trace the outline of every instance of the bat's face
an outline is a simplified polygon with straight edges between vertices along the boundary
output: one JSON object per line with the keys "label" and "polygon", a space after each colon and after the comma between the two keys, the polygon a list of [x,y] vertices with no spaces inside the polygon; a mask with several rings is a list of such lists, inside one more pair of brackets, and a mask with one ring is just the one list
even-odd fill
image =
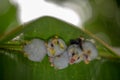
{"label": "bat's face", "polygon": [[49,56],[53,57],[61,54],[65,51],[67,47],[65,43],[62,39],[58,38],[53,38],[49,40],[48,43],[47,47],[48,53]]}
{"label": "bat's face", "polygon": [[83,56],[85,63],[90,63],[88,62],[94,59],[97,58],[98,54],[98,52],[95,45],[91,42],[89,41],[85,41],[85,43],[84,41],[82,45],[84,50],[83,51]]}
{"label": "bat's face", "polygon": [[68,52],[69,58],[69,62],[70,64],[79,63],[82,59],[82,51],[78,45],[74,44],[70,46],[69,45]]}

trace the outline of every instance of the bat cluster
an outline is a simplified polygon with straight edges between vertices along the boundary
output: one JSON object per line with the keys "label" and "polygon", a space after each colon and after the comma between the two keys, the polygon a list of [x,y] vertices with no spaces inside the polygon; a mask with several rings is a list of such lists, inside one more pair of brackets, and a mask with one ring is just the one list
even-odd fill
{"label": "bat cluster", "polygon": [[25,53],[23,54],[27,55],[28,59],[32,61],[39,62],[41,62],[47,53],[47,56],[48,54],[50,64],[57,69],[63,69],[67,67],[68,67],[69,64],[73,64],[78,63],[82,61],[83,61],[87,64],[92,60],[96,59],[98,55],[98,52],[96,46],[90,41],[80,38],[70,40],[70,44],[71,45],[67,46],[64,41],[56,36],[52,38],[46,43],[42,40],[40,39],[33,39],[28,43],[25,45],[24,45],[23,49]]}

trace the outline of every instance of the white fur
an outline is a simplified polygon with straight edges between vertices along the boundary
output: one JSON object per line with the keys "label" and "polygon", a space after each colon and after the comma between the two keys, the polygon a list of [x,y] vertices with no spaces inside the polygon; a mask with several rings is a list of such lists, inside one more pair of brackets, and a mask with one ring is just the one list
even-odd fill
{"label": "white fur", "polygon": [[28,55],[28,58],[29,60],[38,62],[42,61],[45,56],[47,52],[46,48],[45,43],[43,40],[37,39],[33,39],[30,43],[24,46],[24,50],[26,55]]}
{"label": "white fur", "polygon": [[59,56],[60,57],[55,57],[53,63],[55,68],[58,69],[63,69],[67,67],[68,67],[68,65],[69,61],[67,52],[64,52],[64,53]]}

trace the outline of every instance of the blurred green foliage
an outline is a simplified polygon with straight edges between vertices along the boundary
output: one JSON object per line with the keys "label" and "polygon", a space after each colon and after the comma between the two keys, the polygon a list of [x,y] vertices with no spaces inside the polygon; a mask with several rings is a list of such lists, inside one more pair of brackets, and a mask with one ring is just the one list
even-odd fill
{"label": "blurred green foliage", "polygon": [[16,9],[17,6],[10,3],[9,0],[0,0],[0,37],[7,32],[8,32],[16,27],[19,23],[17,12],[17,7]]}
{"label": "blurred green foliage", "polygon": [[90,31],[103,40],[109,44],[113,46],[120,46],[120,39],[119,41],[120,37],[120,9],[119,4],[120,6],[120,1],[118,0],[90,0],[90,2],[92,6],[93,13],[93,17],[84,24],[85,28],[86,29]]}

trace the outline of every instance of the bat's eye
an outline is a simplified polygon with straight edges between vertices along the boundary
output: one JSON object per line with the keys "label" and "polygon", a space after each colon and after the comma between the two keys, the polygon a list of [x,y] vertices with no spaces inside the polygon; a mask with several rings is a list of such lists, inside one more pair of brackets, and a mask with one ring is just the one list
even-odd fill
{"label": "bat's eye", "polygon": [[51,42],[51,47],[55,47],[54,46]]}
{"label": "bat's eye", "polygon": [[59,41],[57,41],[57,44],[59,44]]}
{"label": "bat's eye", "polygon": [[79,57],[78,57],[77,60],[81,58]]}
{"label": "bat's eye", "polygon": [[73,56],[76,54],[73,52],[72,55]]}
{"label": "bat's eye", "polygon": [[84,54],[85,59],[88,59],[88,55]]}

